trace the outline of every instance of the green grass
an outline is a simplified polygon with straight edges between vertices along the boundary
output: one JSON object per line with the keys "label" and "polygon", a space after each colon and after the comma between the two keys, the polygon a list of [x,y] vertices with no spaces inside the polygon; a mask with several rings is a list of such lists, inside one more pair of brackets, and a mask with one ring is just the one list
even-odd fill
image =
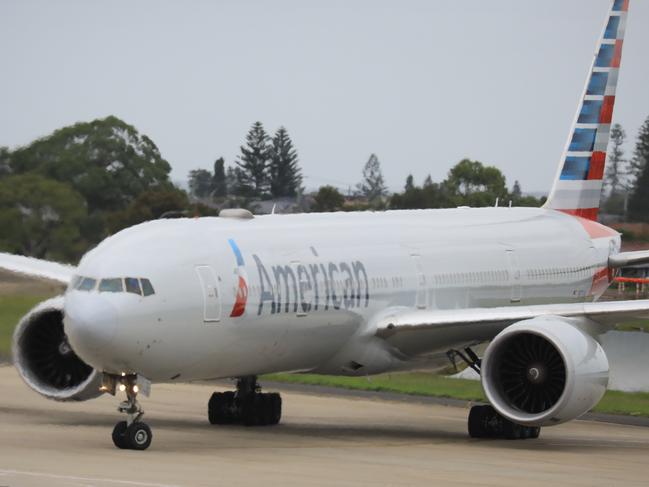
{"label": "green grass", "polygon": [[20,319],[34,306],[48,297],[42,296],[4,295],[0,296],[0,358],[4,358],[9,357],[10,353],[12,335],[14,328]]}
{"label": "green grass", "polygon": [[617,325],[616,330],[620,331],[643,332],[649,332],[649,320],[633,320]]}
{"label": "green grass", "polygon": [[[273,374],[262,377],[267,380],[280,382],[339,387],[349,389],[392,392],[416,395],[450,398],[472,401],[485,401],[480,382],[462,379],[453,379],[428,373],[414,372],[407,373],[383,374],[367,378],[363,377],[350,377],[324,376],[305,374]],[[649,417],[649,393],[630,393],[615,391],[607,391],[604,397],[594,410],[595,412]]]}

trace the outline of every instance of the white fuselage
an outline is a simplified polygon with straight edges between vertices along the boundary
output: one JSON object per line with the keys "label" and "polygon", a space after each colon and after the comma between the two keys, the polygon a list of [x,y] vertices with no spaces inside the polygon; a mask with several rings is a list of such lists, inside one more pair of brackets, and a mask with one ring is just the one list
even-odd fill
{"label": "white fuselage", "polygon": [[556,211],[530,208],[459,209],[259,216],[251,219],[207,218],[154,221],[129,228],[105,240],[82,259],[77,274],[94,278],[149,278],[156,293],[145,297],[126,292],[104,292],[69,289],[65,297],[65,330],[74,349],[82,359],[98,369],[114,373],[139,373],[156,382],[251,375],[280,371],[311,371],[337,374],[355,374],[354,362],[364,363],[363,374],[410,366],[420,354],[444,353],[449,347],[448,340],[414,349],[411,357],[390,352],[374,334],[373,323],[378,316],[400,308],[442,310],[532,304],[579,302],[596,299],[608,285],[607,261],[610,254],[619,252],[620,235],[595,223],[597,232],[587,232],[581,220]]}

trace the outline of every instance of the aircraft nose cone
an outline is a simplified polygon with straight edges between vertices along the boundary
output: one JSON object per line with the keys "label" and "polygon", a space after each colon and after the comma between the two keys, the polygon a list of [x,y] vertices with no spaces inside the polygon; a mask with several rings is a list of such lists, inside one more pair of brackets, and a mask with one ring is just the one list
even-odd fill
{"label": "aircraft nose cone", "polygon": [[75,351],[97,350],[110,344],[116,334],[118,322],[118,316],[115,307],[103,297],[90,295],[71,300],[65,306],[65,331],[69,341]]}

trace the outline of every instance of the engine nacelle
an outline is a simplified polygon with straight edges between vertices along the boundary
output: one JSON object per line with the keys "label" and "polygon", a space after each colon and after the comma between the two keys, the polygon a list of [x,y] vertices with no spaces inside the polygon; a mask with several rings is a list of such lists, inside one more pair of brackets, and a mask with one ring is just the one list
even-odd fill
{"label": "engine nacelle", "polygon": [[545,426],[554,425],[577,418],[591,409],[600,401],[606,390],[609,373],[609,362],[602,347],[593,337],[576,326],[574,320],[556,316],[545,316],[522,321],[508,327],[495,337],[485,352],[481,367],[482,385],[490,404],[504,417],[516,423],[529,426]]}
{"label": "engine nacelle", "polygon": [[61,401],[80,401],[95,398],[102,394],[100,389],[102,375],[84,362],[75,354],[68,342],[63,325],[63,297],[59,296],[40,303],[21,319],[14,332],[12,351],[14,364],[23,380],[34,390],[48,398]]}

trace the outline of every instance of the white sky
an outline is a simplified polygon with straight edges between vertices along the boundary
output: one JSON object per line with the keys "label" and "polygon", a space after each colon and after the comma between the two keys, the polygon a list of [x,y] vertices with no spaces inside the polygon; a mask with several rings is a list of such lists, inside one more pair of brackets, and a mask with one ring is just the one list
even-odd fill
{"label": "white sky", "polygon": [[[519,178],[525,191],[546,191],[550,188],[610,0],[293,0],[187,1],[154,0],[131,2],[0,0],[0,145],[21,146],[62,126],[114,114],[152,138],[173,168],[172,179],[184,181],[190,168],[209,168],[219,155],[232,163],[251,123],[260,119],[270,132],[285,124],[296,145],[309,189],[330,182],[343,187],[359,181],[362,167],[372,151],[378,155],[390,188],[400,189],[410,171],[419,184],[429,172],[437,182],[445,177],[450,167],[465,156],[502,168],[510,186]],[[632,140],[649,112],[649,1],[632,0],[615,115]]]}

